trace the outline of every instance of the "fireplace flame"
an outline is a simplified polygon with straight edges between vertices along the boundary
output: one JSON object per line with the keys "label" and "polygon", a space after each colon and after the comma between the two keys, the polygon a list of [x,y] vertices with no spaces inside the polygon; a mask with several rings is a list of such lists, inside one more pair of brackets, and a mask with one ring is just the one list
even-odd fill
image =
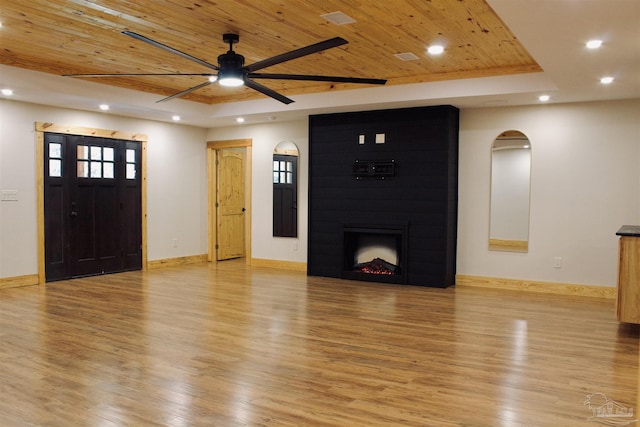
{"label": "fireplace flame", "polygon": [[391,275],[398,274],[398,266],[388,262],[380,258],[376,258],[372,260],[367,262],[357,264],[353,266],[354,271],[370,274]]}

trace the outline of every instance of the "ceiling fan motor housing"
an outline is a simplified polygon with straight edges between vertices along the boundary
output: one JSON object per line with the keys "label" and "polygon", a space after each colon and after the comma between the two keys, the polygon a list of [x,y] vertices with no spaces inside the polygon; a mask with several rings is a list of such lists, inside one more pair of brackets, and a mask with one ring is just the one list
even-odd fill
{"label": "ceiling fan motor housing", "polygon": [[225,54],[219,55],[218,58],[218,64],[219,68],[218,73],[218,79],[221,80],[225,78],[236,78],[243,79],[244,75],[243,71],[244,63],[244,56],[237,54],[232,51],[230,51]]}
{"label": "ceiling fan motor housing", "polygon": [[218,65],[220,69],[220,72],[225,71],[232,71],[239,72],[244,66],[244,56],[235,53],[235,52],[230,51],[218,56]]}

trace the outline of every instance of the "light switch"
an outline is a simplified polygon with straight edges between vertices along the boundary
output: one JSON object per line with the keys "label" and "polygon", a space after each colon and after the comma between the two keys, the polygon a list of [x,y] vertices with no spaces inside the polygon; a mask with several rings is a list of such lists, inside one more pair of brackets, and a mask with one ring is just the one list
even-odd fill
{"label": "light switch", "polygon": [[385,142],[385,134],[383,133],[379,134],[376,134],[375,139],[375,143],[378,144],[384,144]]}
{"label": "light switch", "polygon": [[365,135],[359,135],[359,143],[360,145],[365,144]]}

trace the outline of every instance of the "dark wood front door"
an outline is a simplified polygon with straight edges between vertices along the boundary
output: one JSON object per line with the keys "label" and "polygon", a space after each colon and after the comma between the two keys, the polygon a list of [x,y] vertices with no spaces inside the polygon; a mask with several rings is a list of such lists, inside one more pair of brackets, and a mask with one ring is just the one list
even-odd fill
{"label": "dark wood front door", "polygon": [[45,221],[45,272],[47,281],[130,270],[140,269],[142,261],[141,240],[141,188],[140,165],[141,148],[139,143],[130,141],[72,135],[45,133],[44,197],[45,201],[44,217]]}

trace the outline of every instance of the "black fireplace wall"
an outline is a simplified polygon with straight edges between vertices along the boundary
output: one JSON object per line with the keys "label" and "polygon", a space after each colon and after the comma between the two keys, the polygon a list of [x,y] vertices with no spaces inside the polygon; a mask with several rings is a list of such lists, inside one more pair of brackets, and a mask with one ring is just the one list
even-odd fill
{"label": "black fireplace wall", "polygon": [[[457,178],[459,110],[451,105],[309,116],[310,149],[308,251],[308,275],[341,278],[343,273],[343,233],[345,225],[372,226],[407,226],[406,284],[445,287],[455,284],[457,204]],[[376,163],[381,164],[379,176],[374,172]],[[383,139],[385,143],[375,143]]]}

